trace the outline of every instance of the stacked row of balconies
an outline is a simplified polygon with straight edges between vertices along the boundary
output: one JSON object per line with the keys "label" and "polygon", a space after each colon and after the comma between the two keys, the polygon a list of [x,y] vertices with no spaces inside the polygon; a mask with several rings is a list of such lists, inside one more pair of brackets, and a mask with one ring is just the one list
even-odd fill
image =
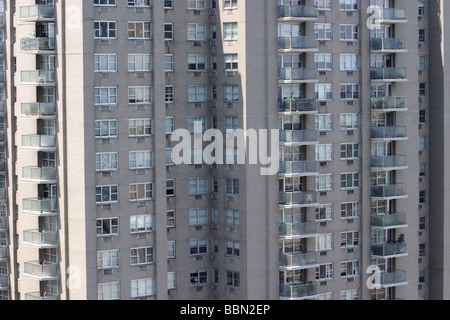
{"label": "stacked row of balconies", "polygon": [[[312,6],[295,4],[291,1],[278,1],[278,15],[279,30],[278,37],[279,71],[278,83],[279,87],[279,102],[280,144],[281,156],[279,173],[280,185],[279,203],[280,217],[280,299],[309,299],[317,297],[317,285],[314,280],[315,272],[317,265],[317,254],[315,250],[315,239],[318,234],[318,225],[313,216],[318,205],[318,197],[317,192],[313,190],[314,178],[318,173],[318,164],[315,158],[315,147],[318,143],[318,132],[308,126],[313,126],[314,122],[313,116],[318,112],[315,97],[307,95],[315,91],[308,87],[318,81],[316,68],[307,68],[305,63],[312,53],[317,51],[317,42],[314,36],[304,36],[307,22],[318,20],[316,7]],[[286,216],[298,217],[291,219]]]}
{"label": "stacked row of balconies", "polygon": [[36,229],[23,230],[22,245],[38,250],[36,261],[28,261],[23,263],[23,275],[39,282],[37,291],[25,293],[25,299],[36,300],[57,300],[59,295],[59,276],[58,253],[59,247],[58,230],[57,188],[58,180],[57,168],[56,117],[57,110],[56,103],[55,56],[55,8],[51,1],[46,1],[44,5],[37,0],[35,5],[21,6],[19,10],[19,20],[33,25],[32,37],[20,38],[20,51],[22,59],[30,59],[26,62],[35,62],[36,70],[21,70],[19,76],[20,90],[36,90],[36,100],[20,103],[20,114],[25,120],[34,121],[38,132],[31,134],[22,134],[21,139],[21,147],[24,152],[36,153],[29,158],[38,160],[35,165],[21,167],[21,177],[22,183],[33,184],[34,193],[27,197],[22,199],[21,208],[22,219],[37,219]]}

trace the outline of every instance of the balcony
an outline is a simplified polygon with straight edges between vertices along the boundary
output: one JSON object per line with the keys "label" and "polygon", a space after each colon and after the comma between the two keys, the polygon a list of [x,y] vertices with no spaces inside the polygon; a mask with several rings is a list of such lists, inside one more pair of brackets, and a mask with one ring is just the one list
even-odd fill
{"label": "balcony", "polygon": [[283,50],[299,52],[313,52],[318,51],[317,44],[317,40],[315,37],[307,36],[290,37],[286,37],[278,36],[278,49]]}
{"label": "balcony", "polygon": [[384,258],[384,259],[388,258],[392,258],[404,256],[407,256],[407,247],[406,243],[385,243],[381,244],[374,244],[371,246],[372,254],[371,252],[372,257]]}
{"label": "balcony", "polygon": [[279,68],[279,81],[283,82],[294,83],[309,83],[318,81],[317,76],[317,70],[314,68]]}
{"label": "balcony", "polygon": [[25,149],[35,151],[56,151],[56,138],[55,136],[45,135],[23,135],[22,138],[22,148]]}
{"label": "balcony", "polygon": [[33,70],[29,71],[21,71],[21,83],[22,85],[45,86],[54,86],[56,85],[55,78],[55,71],[51,70]]}
{"label": "balcony", "polygon": [[6,102],[4,101],[0,101],[0,116],[2,116],[6,115]]}
{"label": "balcony", "polygon": [[280,285],[280,298],[283,299],[295,300],[310,299],[314,299],[318,297],[317,290],[317,283],[310,283],[308,284],[296,284]]}
{"label": "balcony", "polygon": [[317,192],[311,191],[306,191],[302,192],[297,192],[293,193],[287,192],[280,192],[279,199],[279,204],[284,207],[303,207],[316,206],[318,205],[317,196]]}
{"label": "balcony", "polygon": [[57,169],[55,168],[51,168],[29,167],[23,167],[22,173],[23,173],[22,177],[22,181],[29,182],[31,182],[41,184],[48,184],[57,183]]}
{"label": "balcony", "polygon": [[2,275],[0,275],[0,289],[4,289],[9,288],[9,274],[8,276]]}
{"label": "balcony", "polygon": [[58,296],[57,295],[49,294],[38,292],[33,292],[31,293],[25,293],[25,300],[30,300],[47,301],[51,301],[58,300]]}
{"label": "balcony", "polygon": [[8,258],[8,248],[6,247],[0,247],[0,259],[4,259]]}
{"label": "balcony", "polygon": [[405,184],[396,184],[392,185],[388,185],[382,186],[373,185],[371,189],[371,196],[373,200],[387,200],[394,199],[407,198],[408,197],[407,190],[407,185]]}
{"label": "balcony", "polygon": [[371,130],[371,138],[374,140],[406,140],[408,139],[407,134],[407,127],[405,126],[393,126],[389,127],[372,127]]}
{"label": "balcony", "polygon": [[55,21],[55,10],[54,6],[50,5],[31,5],[27,6],[20,6],[20,20],[25,21],[41,22],[46,21]]}
{"label": "balcony", "polygon": [[382,68],[371,68],[370,73],[372,82],[403,82],[408,81],[407,77],[406,76],[406,68],[403,68],[386,67]]}
{"label": "balcony", "polygon": [[288,131],[280,131],[280,144],[288,144],[303,145],[307,145],[318,144],[318,134],[316,130],[290,130]]}
{"label": "balcony", "polygon": [[28,214],[40,216],[54,216],[58,214],[57,205],[57,201],[50,199],[22,199],[22,212]]}
{"label": "balcony", "polygon": [[6,130],[0,130],[0,146],[2,146],[6,144]]}
{"label": "balcony", "polygon": [[39,280],[54,280],[59,278],[58,273],[58,268],[57,270],[58,265],[54,263],[41,263],[42,262],[38,261],[33,262],[24,262],[24,275],[30,277],[35,278]]}
{"label": "balcony", "polygon": [[306,252],[308,253],[294,254],[284,254],[281,256],[280,267],[284,269],[295,269],[310,268],[318,266],[317,261],[317,253],[315,252]]}
{"label": "balcony", "polygon": [[408,21],[406,18],[406,10],[404,9],[386,8],[382,8],[381,17],[379,20],[379,23],[386,24],[403,23],[407,23]]}
{"label": "balcony", "polygon": [[2,203],[7,202],[8,198],[7,197],[7,190],[5,189],[0,189],[0,203]]}
{"label": "balcony", "polygon": [[21,116],[36,119],[55,119],[56,117],[56,104],[54,103],[25,103],[21,104]]}
{"label": "balcony", "polygon": [[8,218],[6,217],[0,217],[0,231],[7,231],[8,229]]}
{"label": "balcony", "polygon": [[20,50],[24,52],[34,53],[39,54],[54,53],[55,51],[55,38],[40,37],[36,37],[34,38],[22,38],[20,41]]}
{"label": "balcony", "polygon": [[370,40],[370,48],[372,52],[388,53],[407,52],[406,39],[394,38],[375,38]]}
{"label": "balcony", "polygon": [[284,223],[280,225],[280,236],[290,238],[301,238],[314,237],[318,235],[318,226],[317,222],[308,222],[304,223],[298,223],[290,224]]}
{"label": "balcony", "polygon": [[6,82],[6,73],[5,71],[1,71],[0,74],[0,87],[5,86]]}
{"label": "balcony", "polygon": [[397,286],[405,285],[408,283],[406,279],[406,271],[402,270],[398,270],[394,272],[381,272],[380,275],[380,284],[382,288],[392,287]]}
{"label": "balcony", "polygon": [[372,156],[371,159],[371,167],[373,171],[382,170],[396,170],[407,169],[408,167],[406,164],[406,156],[404,155],[396,155],[392,156]]}
{"label": "balcony", "polygon": [[58,247],[58,240],[56,232],[51,232],[35,230],[25,230],[23,233],[23,244],[28,245],[35,247],[42,248],[53,248]]}
{"label": "balcony", "polygon": [[307,114],[309,113],[314,114],[318,112],[317,107],[317,103],[316,99],[312,99],[290,98],[285,98],[279,101],[279,113],[284,113],[303,114]]}
{"label": "balcony", "polygon": [[307,161],[288,161],[280,162],[279,174],[282,176],[309,176],[318,174],[318,166],[317,161],[313,160]]}
{"label": "balcony", "polygon": [[396,214],[384,215],[372,215],[371,218],[371,227],[375,229],[385,229],[404,228],[408,226],[407,221],[407,215],[404,213],[394,213]]}
{"label": "balcony", "polygon": [[381,112],[405,111],[407,110],[407,108],[406,97],[381,97],[379,98],[371,98],[371,110],[374,112],[378,111]]}
{"label": "balcony", "polygon": [[279,20],[296,21],[302,21],[317,20],[317,11],[315,6],[293,5],[278,5],[278,16]]}

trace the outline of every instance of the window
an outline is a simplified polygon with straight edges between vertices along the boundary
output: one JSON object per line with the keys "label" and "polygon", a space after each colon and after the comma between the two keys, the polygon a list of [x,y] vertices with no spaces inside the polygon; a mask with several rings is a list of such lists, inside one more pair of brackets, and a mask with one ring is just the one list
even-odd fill
{"label": "window", "polygon": [[154,263],[154,252],[153,247],[142,247],[140,248],[131,248],[130,251],[130,265],[133,266],[145,265]]}
{"label": "window", "polygon": [[96,105],[116,105],[117,103],[117,88],[115,87],[98,87],[94,89],[95,106]]}
{"label": "window", "polygon": [[150,119],[130,119],[129,122],[129,137],[140,137],[151,136],[152,134],[152,120]]}
{"label": "window", "polygon": [[174,28],[173,23],[165,23],[164,26],[164,38],[166,41],[173,40],[174,30]]}
{"label": "window", "polygon": [[239,179],[226,179],[226,194],[229,195],[239,195]]}
{"label": "window", "polygon": [[153,196],[153,184],[151,183],[138,183],[136,184],[130,184],[129,187],[129,199],[131,202],[135,201],[139,201],[152,200]]}
{"label": "window", "polygon": [[152,70],[152,58],[151,54],[129,54],[128,57],[128,71],[131,72],[148,72]]}
{"label": "window", "polygon": [[224,34],[223,39],[226,40],[237,40],[238,38],[238,23],[236,22],[233,22],[229,23],[224,23],[223,26]]}
{"label": "window", "polygon": [[171,290],[176,288],[176,272],[168,272],[168,277],[167,286],[168,290]]}
{"label": "window", "polygon": [[426,97],[427,93],[426,83],[422,82],[420,83],[419,84],[419,97]]}
{"label": "window", "polygon": [[340,87],[340,99],[343,100],[358,100],[359,98],[359,84],[341,84]]}
{"label": "window", "polygon": [[166,104],[170,103],[174,103],[175,95],[175,90],[173,85],[166,85],[165,88],[165,102]]}
{"label": "window", "polygon": [[340,208],[341,206],[340,213],[341,219],[349,219],[356,218],[360,216],[360,203],[358,202],[350,202],[348,203],[341,203]]}
{"label": "window", "polygon": [[341,262],[341,277],[350,277],[359,276],[360,272],[359,263],[359,261],[348,261],[344,262]]}
{"label": "window", "polygon": [[189,209],[189,225],[191,226],[195,226],[206,225],[208,222],[208,217],[207,219],[208,214],[208,210],[206,209]]}
{"label": "window", "polygon": [[176,246],[176,242],[174,241],[168,241],[167,244],[167,257],[168,259],[175,258],[176,256],[176,250],[175,252]]}
{"label": "window", "polygon": [[118,236],[119,234],[119,218],[106,218],[102,219],[97,219],[96,223],[97,237],[101,237]]}
{"label": "window", "polygon": [[171,54],[167,54],[163,57],[165,57],[165,65],[164,63],[165,72],[173,72],[174,70],[174,56]]}
{"label": "window", "polygon": [[315,279],[320,281],[321,280],[329,280],[333,279],[333,264],[331,263],[327,264],[323,264],[316,267],[315,275]]}
{"label": "window", "polygon": [[315,240],[316,247],[316,251],[332,250],[333,248],[333,234],[321,234],[317,236],[316,237],[316,242]]}
{"label": "window", "polygon": [[128,39],[151,39],[151,22],[128,22]]}
{"label": "window", "polygon": [[359,289],[351,289],[353,290],[349,290],[341,291],[340,294],[340,300],[359,300],[360,294]]}
{"label": "window", "polygon": [[94,0],[94,6],[116,6],[116,0]]}
{"label": "window", "polygon": [[314,0],[314,4],[317,8],[317,10],[331,10],[332,8],[332,0]]}
{"label": "window", "polygon": [[355,231],[353,232],[342,232],[341,235],[341,239],[340,246],[341,248],[345,248],[359,246],[359,232]]}
{"label": "window", "polygon": [[426,124],[427,120],[426,122],[426,109],[420,109],[419,112],[419,123],[422,124]]}
{"label": "window", "polygon": [[192,133],[201,132],[205,132],[207,127],[207,118],[203,116],[195,116],[193,117],[189,117],[188,120],[188,124],[189,132]]}
{"label": "window", "polygon": [[101,251],[97,252],[97,269],[116,268],[118,268],[120,259],[119,258],[119,250],[111,250],[109,251]]}
{"label": "window", "polygon": [[116,300],[120,299],[120,283],[119,282],[115,282],[111,283],[97,284],[98,294],[98,300]]}
{"label": "window", "polygon": [[151,215],[139,215],[137,216],[130,216],[130,233],[132,234],[145,233],[152,232],[153,230],[153,216]]}
{"label": "window", "polygon": [[426,136],[419,136],[419,151],[426,151],[427,147],[427,141]]}
{"label": "window", "polygon": [[341,144],[340,149],[340,156],[341,160],[350,160],[359,159],[359,155],[360,147],[359,143],[347,143],[345,144]]}
{"label": "window", "polygon": [[190,285],[193,286],[199,286],[208,284],[208,270],[206,269],[201,269],[199,270],[191,270],[190,273]]}
{"label": "window", "polygon": [[426,29],[422,28],[418,29],[418,40],[419,44],[424,44],[426,41]]}
{"label": "window", "polygon": [[422,204],[420,205],[426,204],[427,200],[426,202],[426,192],[425,190],[421,190],[420,192],[419,190],[419,204]]}
{"label": "window", "polygon": [[240,274],[239,272],[231,271],[226,271],[226,277],[227,275],[226,281],[226,285],[230,287],[239,288],[240,286]]}
{"label": "window", "polygon": [[164,0],[164,9],[173,9],[173,0]]}
{"label": "window", "polygon": [[345,11],[355,11],[359,9],[359,0],[340,0],[340,5],[339,3],[340,9],[340,10]]}
{"label": "window", "polygon": [[188,70],[197,72],[200,71],[206,71],[206,55],[196,54],[192,54],[188,55]]}
{"label": "window", "polygon": [[131,297],[134,298],[150,296],[154,295],[154,279],[141,279],[137,280],[132,280],[131,283]]}
{"label": "window", "polygon": [[237,85],[225,85],[224,88],[224,98],[225,102],[237,102],[239,99],[239,86]]}
{"label": "window", "polygon": [[358,25],[345,24],[341,24],[340,27],[340,40],[343,41],[357,41],[359,38],[359,29]]}
{"label": "window", "polygon": [[128,6],[133,7],[150,7],[151,5],[151,0],[128,0]]}
{"label": "window", "polygon": [[225,129],[226,131],[231,130],[235,131],[236,130],[239,128],[239,118],[237,117],[225,117]]}
{"label": "window", "polygon": [[419,270],[419,284],[425,284],[426,282],[426,270]]}
{"label": "window", "polygon": [[332,54],[328,53],[324,53],[319,54],[315,54],[315,68],[320,71],[321,70],[332,70]]}
{"label": "window", "polygon": [[172,148],[168,148],[167,150],[166,148],[166,166],[169,166],[174,165],[173,158],[173,150]]}
{"label": "window", "polygon": [[422,231],[426,231],[426,217],[419,217],[419,230]]}
{"label": "window", "polygon": [[224,2],[224,9],[230,9],[237,8],[238,2],[238,0],[223,0]]}
{"label": "window", "polygon": [[198,10],[205,9],[205,0],[188,0],[187,3],[187,8],[193,10]]}
{"label": "window", "polygon": [[232,70],[237,70],[238,68],[238,55],[236,54],[225,54],[224,56],[225,66],[225,70],[231,71]]}
{"label": "window", "polygon": [[166,182],[166,195],[167,197],[171,197],[175,196],[175,180],[173,179],[167,179]]}
{"label": "window", "polygon": [[188,39],[188,40],[195,41],[202,41],[206,40],[206,24],[198,24],[190,23],[187,25]]}
{"label": "window", "polygon": [[315,23],[314,26],[314,32],[316,39],[321,41],[328,40],[332,40],[332,24],[330,23]]}
{"label": "window", "polygon": [[166,134],[172,134],[174,130],[174,118],[172,117],[166,117],[165,120],[165,128]]}
{"label": "window", "polygon": [[207,254],[208,250],[207,249],[207,239],[190,239],[189,242],[190,249],[190,253],[191,257],[193,255]]}
{"label": "window", "polygon": [[424,243],[420,243],[419,246],[419,257],[421,258],[425,258],[426,256],[426,244]]}
{"label": "window", "polygon": [[333,159],[333,145],[331,144],[320,144],[316,146],[316,160],[319,161],[332,161]]}
{"label": "window", "polygon": [[96,189],[96,203],[98,204],[102,204],[117,203],[118,201],[118,185],[111,185],[109,186],[97,186]]}
{"label": "window", "polygon": [[240,214],[239,210],[237,210],[227,209],[225,212],[225,224],[228,226],[239,227],[239,220]]}
{"label": "window", "polygon": [[360,123],[360,115],[358,114],[341,114],[340,117],[340,124],[341,130],[355,130],[359,129]]}
{"label": "window", "polygon": [[324,101],[325,100],[332,100],[332,84],[315,84],[315,89],[316,99]]}
{"label": "window", "polygon": [[194,103],[205,102],[206,102],[207,98],[207,86],[205,85],[191,85],[189,86],[188,87],[188,102]]}
{"label": "window", "polygon": [[341,174],[341,189],[352,189],[359,188],[359,173],[345,173]]}
{"label": "window", "polygon": [[117,55],[115,54],[95,54],[94,57],[94,68],[95,72],[117,72]]}
{"label": "window", "polygon": [[316,221],[329,221],[333,220],[333,204],[322,204],[317,207],[316,208],[315,213],[316,211]]}
{"label": "window", "polygon": [[114,21],[94,21],[94,38],[97,39],[115,39],[117,35],[116,22]]}
{"label": "window", "polygon": [[129,167],[131,170],[144,169],[152,168],[153,166],[153,153],[150,151],[134,151],[129,153]]}
{"label": "window", "polygon": [[193,178],[189,179],[189,194],[192,195],[199,195],[206,194],[207,192],[207,178]]}
{"label": "window", "polygon": [[340,70],[343,71],[358,71],[359,69],[359,56],[356,54],[340,54]]}
{"label": "window", "polygon": [[226,246],[226,255],[228,256],[239,257],[240,255],[240,245],[239,241],[226,240],[225,242]]}
{"label": "window", "polygon": [[333,130],[333,115],[331,114],[318,114],[316,115],[315,116],[315,126],[316,130],[321,131],[329,131]]}
{"label": "window", "polygon": [[329,191],[333,190],[333,174],[329,173],[331,174],[321,174],[317,175],[315,179],[316,187],[316,191]]}
{"label": "window", "polygon": [[117,171],[118,169],[118,153],[96,153],[95,157],[96,161],[96,170],[97,172],[102,171]]}
{"label": "window", "polygon": [[176,226],[176,214],[175,210],[169,210],[166,212],[167,216],[167,228],[175,228]]}
{"label": "window", "polygon": [[425,3],[423,2],[418,2],[418,15],[419,17],[423,17],[426,16]]}
{"label": "window", "polygon": [[427,56],[419,56],[418,59],[418,69],[419,71],[423,71],[426,70],[427,64]]}
{"label": "window", "polygon": [[146,86],[141,86],[139,87],[129,87],[128,90],[128,103],[131,104],[147,104],[152,103],[152,87]]}
{"label": "window", "polygon": [[426,163],[420,163],[419,166],[419,177],[424,178],[422,177],[426,177]]}

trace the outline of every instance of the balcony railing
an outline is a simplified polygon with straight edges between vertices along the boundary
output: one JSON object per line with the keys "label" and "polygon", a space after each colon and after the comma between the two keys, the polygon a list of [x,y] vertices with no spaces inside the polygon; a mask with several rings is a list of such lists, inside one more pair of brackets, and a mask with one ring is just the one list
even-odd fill
{"label": "balcony railing", "polygon": [[0,73],[0,85],[5,85],[6,83],[6,72],[2,71]]}
{"label": "balcony railing", "polygon": [[9,286],[9,276],[4,275],[0,275],[0,288],[8,288]]}
{"label": "balcony railing", "polygon": [[392,110],[405,109],[407,108],[406,97],[382,97],[378,98],[371,98],[371,110],[375,111],[379,110],[380,111]]}
{"label": "balcony railing", "polygon": [[408,196],[407,191],[407,185],[405,184],[397,184],[393,185],[389,185],[381,186],[373,185],[371,189],[372,198],[386,199],[389,198],[401,198],[406,197]]}
{"label": "balcony railing", "polygon": [[0,130],[0,145],[4,145],[6,142],[6,130]]}
{"label": "balcony railing", "polygon": [[306,252],[308,253],[294,254],[283,254],[281,257],[280,266],[284,268],[298,268],[311,266],[315,266],[317,263],[317,253],[315,252]]}
{"label": "balcony railing", "polygon": [[8,248],[6,247],[0,247],[0,259],[3,259],[8,257]]}
{"label": "balcony railing", "polygon": [[314,37],[307,36],[289,37],[285,37],[279,36],[278,39],[278,49],[287,50],[308,50],[317,49],[317,39]]}
{"label": "balcony railing", "polygon": [[6,102],[4,101],[0,101],[0,115],[5,115],[7,110],[6,109]]}
{"label": "balcony railing", "polygon": [[21,104],[21,112],[22,116],[37,118],[52,117],[54,117],[56,113],[56,104],[54,103],[25,103]]}
{"label": "balcony railing", "polygon": [[37,300],[41,301],[52,300],[58,300],[58,296],[56,295],[49,294],[37,292],[33,292],[31,293],[25,293],[25,300]]}
{"label": "balcony railing", "polygon": [[20,19],[23,20],[36,21],[40,21],[44,20],[47,21],[51,20],[50,21],[55,19],[55,7],[51,5],[32,5],[28,6],[21,6],[20,9]]}
{"label": "balcony railing", "polygon": [[404,155],[396,155],[392,156],[372,156],[371,159],[371,167],[374,168],[384,169],[387,168],[406,168],[406,156]]}
{"label": "balcony railing", "polygon": [[24,265],[24,271],[25,275],[26,275],[39,278],[54,278],[58,276],[58,268],[57,270],[58,265],[54,263],[42,263],[38,261],[34,261],[36,262],[25,262]]}
{"label": "balcony railing", "polygon": [[290,98],[286,98],[279,101],[279,112],[286,113],[292,113],[313,112],[317,112],[317,103],[316,99],[310,99]]}
{"label": "balcony railing", "polygon": [[374,244],[371,246],[372,252],[372,256],[383,257],[387,257],[399,255],[406,255],[407,253],[407,247],[406,243],[385,243],[381,244]]}
{"label": "balcony railing", "polygon": [[318,226],[317,222],[308,222],[304,223],[298,223],[290,224],[284,223],[280,225],[280,235],[288,237],[296,237],[313,236],[317,234]]}
{"label": "balcony railing", "polygon": [[278,8],[278,17],[281,18],[317,18],[317,11],[315,6],[293,5],[279,5]]}
{"label": "balcony railing", "polygon": [[49,70],[33,70],[29,71],[22,71],[21,74],[21,83],[25,85],[55,85],[55,71]]}
{"label": "balcony railing", "polygon": [[55,136],[45,135],[23,135],[22,138],[22,148],[40,151],[54,151],[56,148],[56,138]]}
{"label": "balcony railing", "polygon": [[22,173],[23,171],[22,179],[25,181],[35,182],[42,183],[49,183],[56,182],[57,180],[57,172],[56,168],[50,168],[30,167],[23,167]]}
{"label": "balcony railing", "polygon": [[380,277],[380,284],[384,287],[386,287],[398,285],[402,285],[407,283],[406,276],[406,271],[402,270],[398,270],[394,272],[381,272]]}
{"label": "balcony railing", "polygon": [[0,217],[0,230],[7,230],[8,228],[8,218],[6,217]]}
{"label": "balcony railing", "polygon": [[55,49],[55,38],[52,38],[40,37],[38,38],[22,38],[20,42],[20,47],[22,51],[54,51]]}
{"label": "balcony railing", "polygon": [[305,191],[303,192],[297,192],[293,193],[285,192],[280,192],[279,199],[279,203],[280,205],[291,206],[306,206],[311,205],[313,206],[317,204],[317,192],[311,191]]}
{"label": "balcony railing", "polygon": [[384,139],[388,140],[401,139],[407,139],[407,127],[405,126],[393,126],[391,127],[372,127],[371,130],[371,135],[372,139]]}
{"label": "balcony railing", "polygon": [[394,38],[375,38],[370,40],[370,46],[371,50],[376,51],[393,51],[402,50],[402,51],[407,49],[406,43],[406,39]]}
{"label": "balcony railing", "polygon": [[386,68],[371,68],[371,79],[373,80],[390,81],[407,80],[406,75],[406,68],[405,68],[384,67]]}
{"label": "balcony railing", "polygon": [[280,131],[280,142],[286,143],[309,144],[318,143],[318,135],[316,130],[294,130],[290,131]]}
{"label": "balcony railing", "polygon": [[23,199],[22,204],[22,212],[31,214],[42,215],[56,215],[57,213],[57,202],[56,200],[48,199]]}
{"label": "balcony railing", "polygon": [[7,190],[5,189],[0,189],[0,202],[6,202],[7,200]]}
{"label": "balcony railing", "polygon": [[312,296],[317,295],[317,284],[315,283],[311,283],[309,284],[296,284],[284,285],[280,285],[280,296],[281,298],[294,299],[298,299],[307,298]]}
{"label": "balcony railing", "polygon": [[404,213],[395,213],[397,214],[383,215],[372,215],[371,218],[371,226],[374,227],[379,228],[383,228],[406,227],[407,225],[407,215]]}
{"label": "balcony railing", "polygon": [[23,233],[23,240],[25,244],[28,244],[33,246],[42,247],[56,247],[58,246],[58,242],[57,233],[55,232],[50,232],[35,230],[25,230]]}
{"label": "balcony railing", "polygon": [[317,80],[317,70],[314,68],[279,68],[279,80],[286,81],[306,81]]}
{"label": "balcony railing", "polygon": [[280,174],[286,174],[290,175],[299,174],[299,175],[304,174],[313,174],[318,172],[318,166],[317,161],[313,160],[308,160],[310,161],[290,161],[280,162],[280,166],[279,171]]}
{"label": "balcony railing", "polygon": [[387,22],[391,21],[406,22],[406,10],[404,9],[387,8],[383,8],[381,15],[381,21],[379,22]]}

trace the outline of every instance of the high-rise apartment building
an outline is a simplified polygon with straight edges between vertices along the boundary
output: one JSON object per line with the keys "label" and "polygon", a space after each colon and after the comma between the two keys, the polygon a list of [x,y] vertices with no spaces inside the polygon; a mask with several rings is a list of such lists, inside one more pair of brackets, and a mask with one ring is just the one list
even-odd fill
{"label": "high-rise apartment building", "polygon": [[[444,246],[448,243],[446,208],[446,68],[444,62],[448,44],[444,40],[448,4],[442,0],[95,0],[2,0],[0,8],[0,299],[64,300],[69,299],[268,299],[449,299],[449,258]],[[241,164],[242,149],[230,147],[213,150],[219,158],[222,152],[227,164],[209,164],[202,155],[208,144],[194,145],[186,156],[192,164],[175,164],[179,142],[175,138],[177,129],[187,129],[193,138],[214,128],[224,133],[236,130],[280,130],[277,144],[259,139],[260,149],[279,150],[279,174],[261,175],[262,164],[249,164],[252,153],[245,154],[246,164]]]}

